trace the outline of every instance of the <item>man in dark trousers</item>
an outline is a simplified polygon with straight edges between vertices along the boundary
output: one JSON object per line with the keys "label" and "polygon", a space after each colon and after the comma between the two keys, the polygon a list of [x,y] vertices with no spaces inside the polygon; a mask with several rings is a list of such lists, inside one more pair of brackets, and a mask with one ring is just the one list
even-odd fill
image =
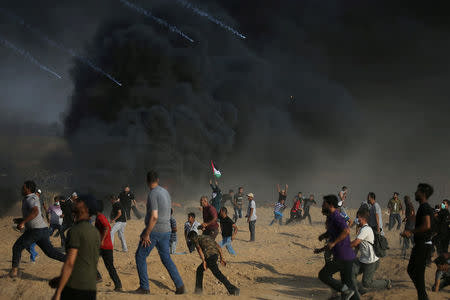
{"label": "man in dark trousers", "polygon": [[75,205],[75,201],[79,198],[76,192],[73,192],[71,196],[67,199],[63,201],[62,199],[60,203],[63,215],[63,222],[61,232],[62,235],[64,235],[66,230],[67,230],[72,226],[74,222],[73,209]]}
{"label": "man in dark trousers", "polygon": [[134,194],[132,193],[128,184],[125,184],[123,190],[118,196],[118,197],[122,206],[125,211],[125,214],[128,221],[131,217],[130,213],[133,200],[135,199]]}
{"label": "man in dark trousers", "polygon": [[224,284],[228,291],[232,295],[239,295],[240,291],[236,286],[232,285],[219,269],[217,262],[220,257],[220,263],[224,266],[226,266],[226,263],[223,257],[222,252],[220,247],[210,236],[204,235],[199,236],[194,230],[188,233],[188,238],[194,243],[202,262],[198,267],[196,273],[196,281],[195,294],[201,294],[203,290],[203,278],[204,272],[209,268],[213,274],[220,282]]}
{"label": "man in dark trousers", "polygon": [[433,217],[434,210],[428,203],[428,199],[433,193],[433,189],[429,184],[421,183],[420,182],[415,193],[415,199],[421,204],[417,210],[415,228],[412,230],[405,230],[401,235],[404,237],[409,238],[413,233],[415,245],[412,250],[407,270],[410,277],[416,288],[419,300],[425,300],[429,299],[425,288],[425,271],[427,258],[432,250],[431,233],[431,220]]}
{"label": "man in dark trousers", "polygon": [[[354,300],[360,299],[358,293],[355,293],[356,289],[352,276],[353,263],[356,257],[350,242],[350,230],[345,220],[341,215],[338,209],[338,198],[334,195],[328,195],[323,198],[322,212],[327,216],[327,231],[319,237],[319,240],[329,239],[329,241],[325,247],[333,251],[334,260],[327,261],[325,265],[319,272],[319,279],[336,291],[341,293],[341,299],[349,300],[353,297]],[[340,272],[341,278],[339,281],[333,278],[333,274],[339,272]],[[320,251],[316,250],[314,251],[317,253]]]}
{"label": "man in dark trousers", "polygon": [[303,215],[301,219],[303,220],[304,219],[308,218],[310,225],[312,225],[312,222],[310,214],[310,206],[316,204],[316,202],[314,198],[314,195],[311,194],[310,197],[304,200],[303,211]]}
{"label": "man in dark trousers", "polygon": [[34,242],[38,245],[48,257],[63,262],[65,261],[66,256],[54,248],[51,244],[49,230],[41,212],[41,205],[38,196],[35,194],[36,190],[36,184],[32,181],[25,181],[22,187],[22,194],[24,197],[22,201],[22,218],[15,220],[17,224],[17,229],[21,230],[25,229],[24,233],[18,238],[13,247],[12,266],[9,276],[13,278],[18,276],[19,265],[20,265],[22,251],[29,248]]}

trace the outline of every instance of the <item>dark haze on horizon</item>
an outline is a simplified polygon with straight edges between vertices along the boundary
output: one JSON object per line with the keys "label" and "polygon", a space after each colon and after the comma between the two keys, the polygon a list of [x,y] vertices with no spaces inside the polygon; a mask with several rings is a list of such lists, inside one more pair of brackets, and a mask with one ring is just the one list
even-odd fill
{"label": "dark haze on horizon", "polygon": [[450,124],[445,118],[450,106],[449,74],[450,25],[440,1],[429,3],[410,1],[275,1],[217,1],[195,0],[189,1],[246,36],[243,40],[179,4],[176,0],[132,1],[171,23],[194,39],[194,44],[113,0],[89,1],[12,1],[0,0],[0,6],[12,11],[56,41],[95,62],[122,83],[120,87],[64,53],[45,44],[24,28],[0,14],[0,34],[63,76],[61,80],[53,78],[5,47],[0,47],[0,134],[4,137],[0,145],[2,173],[14,174],[14,180],[0,177],[2,189],[24,180],[8,160],[8,154],[17,150],[7,137],[19,133],[26,136],[29,129],[35,136],[40,134],[34,125],[58,127],[72,153],[71,158],[50,153],[43,164],[50,172],[73,171],[73,186],[84,189],[90,186],[102,193],[118,191],[124,182],[143,190],[144,173],[152,167],[160,171],[162,179],[179,199],[196,200],[202,194],[209,192],[210,160],[217,162],[223,175],[223,191],[242,185],[262,202],[271,201],[275,183],[290,184],[289,198],[297,191],[320,194],[337,193],[342,184],[350,187],[349,206],[356,206],[373,190],[384,204],[394,191],[412,195],[419,181],[430,182],[435,188],[434,202],[450,196],[449,170]]}

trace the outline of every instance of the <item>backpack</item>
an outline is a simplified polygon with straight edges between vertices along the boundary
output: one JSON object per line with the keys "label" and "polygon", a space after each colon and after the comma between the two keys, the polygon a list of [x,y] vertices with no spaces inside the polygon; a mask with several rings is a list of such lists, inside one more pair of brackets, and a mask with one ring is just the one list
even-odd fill
{"label": "backpack", "polygon": [[374,250],[376,256],[380,258],[386,256],[386,250],[390,249],[389,248],[387,239],[383,235],[376,233],[374,233],[374,242],[373,246]]}

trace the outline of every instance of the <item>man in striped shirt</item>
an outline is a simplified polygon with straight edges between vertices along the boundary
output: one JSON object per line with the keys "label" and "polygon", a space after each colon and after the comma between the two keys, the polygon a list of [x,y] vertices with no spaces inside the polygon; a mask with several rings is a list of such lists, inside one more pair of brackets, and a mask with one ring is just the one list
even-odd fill
{"label": "man in striped shirt", "polygon": [[275,204],[274,205],[274,218],[269,225],[270,226],[272,226],[277,220],[279,221],[279,225],[282,225],[283,211],[286,208],[285,201],[284,199],[280,199],[280,201]]}

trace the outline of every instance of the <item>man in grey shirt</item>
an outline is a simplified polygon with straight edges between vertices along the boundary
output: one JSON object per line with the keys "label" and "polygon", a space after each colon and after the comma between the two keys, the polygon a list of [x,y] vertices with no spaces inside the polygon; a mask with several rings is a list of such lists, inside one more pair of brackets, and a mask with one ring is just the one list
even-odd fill
{"label": "man in grey shirt", "polygon": [[22,230],[25,228],[25,232],[18,238],[13,247],[12,268],[9,274],[10,277],[17,277],[21,258],[22,251],[29,248],[34,242],[38,245],[48,257],[63,262],[65,261],[65,255],[55,249],[52,245],[49,238],[49,231],[46,223],[43,218],[41,211],[41,207],[39,197],[35,194],[36,190],[36,184],[32,181],[26,181],[22,187],[22,194],[24,198],[22,202],[22,212],[23,218],[15,219],[17,225],[17,229]]}
{"label": "man in grey shirt", "polygon": [[369,219],[369,225],[372,229],[375,234],[380,234],[384,235],[383,231],[382,212],[380,205],[375,201],[376,197],[375,193],[371,192],[367,196],[368,200],[367,201],[369,205],[370,216]]}
{"label": "man in grey shirt", "polygon": [[150,294],[146,259],[154,247],[156,246],[161,260],[168,272],[176,287],[176,294],[184,294],[185,291],[183,282],[175,265],[170,257],[169,244],[172,229],[170,225],[171,205],[171,199],[167,190],[159,186],[159,179],[158,175],[154,170],[147,173],[147,183],[150,189],[147,201],[147,211],[145,219],[145,223],[146,227],[140,237],[140,241],[135,256],[136,263],[139,277],[140,285],[136,292],[140,294]]}

